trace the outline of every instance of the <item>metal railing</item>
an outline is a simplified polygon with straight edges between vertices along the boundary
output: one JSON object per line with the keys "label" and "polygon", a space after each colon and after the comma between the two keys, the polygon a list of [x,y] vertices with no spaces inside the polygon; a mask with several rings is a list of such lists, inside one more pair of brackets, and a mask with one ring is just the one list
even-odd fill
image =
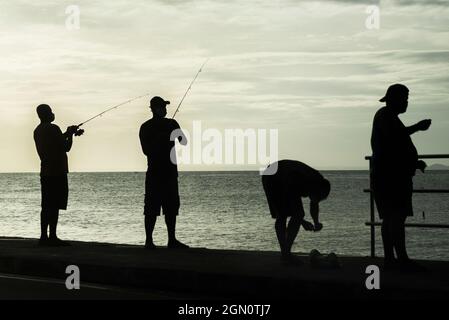
{"label": "metal railing", "polygon": [[[381,226],[382,222],[376,222],[375,217],[375,206],[371,176],[370,174],[370,189],[364,189],[363,191],[370,194],[370,221],[366,222],[365,225],[370,227],[371,253],[371,257],[375,257],[375,226]],[[407,227],[424,228],[434,228],[447,229],[449,228],[449,224],[441,224],[419,223],[406,223],[405,226]],[[449,189],[414,189],[412,193],[449,193]],[[419,155],[418,158],[421,159],[449,159],[449,154],[431,154],[427,155]],[[372,166],[372,156],[366,156],[365,159],[369,161],[369,168],[371,174]]]}

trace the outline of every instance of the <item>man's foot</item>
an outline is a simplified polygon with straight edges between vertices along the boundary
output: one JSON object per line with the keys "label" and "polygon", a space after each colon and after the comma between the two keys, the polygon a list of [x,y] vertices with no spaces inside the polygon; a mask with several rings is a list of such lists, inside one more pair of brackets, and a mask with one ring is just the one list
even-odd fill
{"label": "man's foot", "polygon": [[147,250],[153,250],[157,249],[157,246],[152,242],[146,242],[144,248]]}
{"label": "man's foot", "polygon": [[71,246],[71,244],[69,242],[61,240],[62,239],[56,238],[49,238],[47,242],[48,244],[48,246],[57,247],[62,247]]}
{"label": "man's foot", "polygon": [[189,246],[177,240],[173,240],[175,241],[169,241],[168,244],[168,248],[177,249],[188,249],[189,247]]}

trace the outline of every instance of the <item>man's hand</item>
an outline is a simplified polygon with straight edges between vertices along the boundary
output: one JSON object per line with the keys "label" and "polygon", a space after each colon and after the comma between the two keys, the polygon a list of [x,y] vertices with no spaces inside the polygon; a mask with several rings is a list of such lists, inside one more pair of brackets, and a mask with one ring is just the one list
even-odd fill
{"label": "man's hand", "polygon": [[431,124],[431,119],[426,119],[421,121],[416,124],[418,130],[420,131],[424,131],[428,130]]}
{"label": "man's hand", "polygon": [[419,160],[417,163],[417,167],[416,165],[417,169],[419,169],[423,174],[425,171],[425,167],[426,169],[427,165],[423,160]]}
{"label": "man's hand", "polygon": [[83,129],[79,129],[79,126],[73,125],[68,127],[66,132],[69,136],[76,135],[74,136],[79,136],[83,134],[84,132],[84,130]]}
{"label": "man's hand", "polygon": [[314,228],[314,232],[318,232],[322,230],[323,226],[321,223],[317,222],[316,224],[315,222]]}
{"label": "man's hand", "polygon": [[73,125],[68,127],[67,128],[66,133],[69,135],[74,135],[78,129],[78,126]]}
{"label": "man's hand", "polygon": [[304,220],[303,220],[301,224],[306,231],[315,231],[314,226],[311,222]]}

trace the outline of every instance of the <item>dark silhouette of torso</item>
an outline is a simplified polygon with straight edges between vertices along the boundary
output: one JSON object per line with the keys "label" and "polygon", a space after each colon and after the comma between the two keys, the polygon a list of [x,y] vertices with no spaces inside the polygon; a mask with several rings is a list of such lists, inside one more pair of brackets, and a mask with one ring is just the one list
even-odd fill
{"label": "dark silhouette of torso", "polygon": [[417,151],[405,126],[399,118],[397,114],[392,111],[389,107],[382,107],[375,115],[373,122],[371,141],[371,145],[373,154],[373,174],[376,176],[381,176],[385,178],[386,176],[405,177],[409,177],[414,176],[418,157]]}
{"label": "dark silhouette of torso", "polygon": [[63,175],[68,173],[68,165],[66,141],[62,132],[57,125],[49,123],[40,123],[34,131],[34,138],[36,146],[41,162],[41,176],[54,176]]}
{"label": "dark silhouette of torso", "polygon": [[148,168],[147,173],[153,177],[165,177],[163,178],[177,177],[178,175],[176,160],[176,156],[174,153],[171,155],[175,145],[174,139],[170,139],[172,132],[180,127],[176,120],[172,119],[154,117],[142,124],[139,134],[141,145],[144,153],[147,157]]}
{"label": "dark silhouette of torso", "polygon": [[282,189],[286,192],[304,197],[310,196],[312,186],[316,185],[316,182],[324,179],[320,172],[309,166],[299,161],[293,160],[281,160],[277,162],[278,167],[274,177],[278,185],[283,187]]}

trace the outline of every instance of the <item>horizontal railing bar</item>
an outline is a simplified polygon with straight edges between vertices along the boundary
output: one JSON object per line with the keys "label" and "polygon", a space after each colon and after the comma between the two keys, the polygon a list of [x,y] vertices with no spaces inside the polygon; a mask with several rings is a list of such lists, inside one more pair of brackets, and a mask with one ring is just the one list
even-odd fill
{"label": "horizontal railing bar", "polygon": [[[438,224],[414,223],[407,223],[406,222],[405,227],[425,228],[436,228],[447,229],[449,228],[449,224]],[[368,226],[380,226],[383,224],[380,222],[373,222],[375,223],[369,222],[365,222],[365,225]]]}
{"label": "horizontal railing bar", "polygon": [[449,157],[449,155],[447,154],[434,154],[436,155],[429,154],[425,154],[423,155],[418,155],[418,158],[421,159],[448,159]]}
{"label": "horizontal railing bar", "polygon": [[[418,155],[418,158],[421,159],[449,159],[449,154],[425,154],[421,155]],[[365,160],[369,160],[373,157],[371,156],[365,156]]]}
{"label": "horizontal railing bar", "polygon": [[[449,189],[415,189],[417,190],[413,190],[413,193],[449,193]],[[371,189],[364,189],[363,192],[367,193],[371,193],[374,191]]]}

